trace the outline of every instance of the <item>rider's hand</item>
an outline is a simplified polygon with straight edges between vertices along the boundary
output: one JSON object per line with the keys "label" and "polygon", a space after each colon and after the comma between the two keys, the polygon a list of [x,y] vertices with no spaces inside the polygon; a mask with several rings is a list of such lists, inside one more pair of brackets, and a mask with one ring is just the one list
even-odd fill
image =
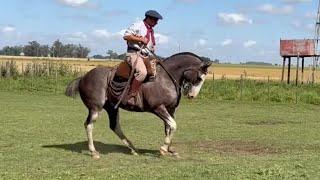
{"label": "rider's hand", "polygon": [[141,43],[143,43],[145,45],[149,44],[148,43],[148,39],[144,37],[141,37],[141,41],[140,39]]}

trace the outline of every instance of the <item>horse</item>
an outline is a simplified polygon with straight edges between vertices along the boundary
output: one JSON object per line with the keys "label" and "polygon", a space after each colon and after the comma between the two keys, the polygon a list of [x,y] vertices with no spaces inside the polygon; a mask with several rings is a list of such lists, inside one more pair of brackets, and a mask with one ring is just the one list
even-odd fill
{"label": "horse", "polygon": [[148,112],[153,114],[160,118],[164,123],[165,135],[164,143],[160,148],[160,155],[167,155],[178,156],[178,153],[173,150],[172,141],[174,133],[177,129],[177,125],[175,119],[175,111],[179,104],[182,95],[185,94],[189,98],[195,98],[198,94],[203,84],[211,62],[203,60],[198,56],[189,52],[183,52],[171,56],[161,61],[157,66],[157,77],[152,81],[143,82],[138,94],[141,99],[137,104],[131,105],[124,103],[120,103],[119,107],[114,108],[119,99],[110,93],[110,84],[115,77],[115,68],[99,66],[88,72],[83,76],[71,81],[67,87],[65,94],[71,98],[79,94],[84,104],[88,110],[88,116],[84,123],[85,128],[88,141],[88,147],[94,160],[100,158],[99,152],[95,148],[92,135],[93,128],[93,124],[97,118],[100,111],[105,110],[109,118],[109,127],[121,140],[130,150],[133,155],[138,155],[137,151],[130,140],[126,137],[121,129],[119,117],[119,108],[130,111],[139,112]]}

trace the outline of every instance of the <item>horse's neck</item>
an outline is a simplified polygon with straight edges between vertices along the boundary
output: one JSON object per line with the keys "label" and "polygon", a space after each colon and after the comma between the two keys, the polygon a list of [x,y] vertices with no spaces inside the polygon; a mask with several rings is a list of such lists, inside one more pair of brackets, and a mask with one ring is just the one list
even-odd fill
{"label": "horse's neck", "polygon": [[164,61],[164,63],[163,63],[165,67],[166,71],[168,71],[179,84],[180,86],[182,82],[183,71],[184,72],[187,68],[188,70],[188,67],[182,63],[175,63],[168,61]]}

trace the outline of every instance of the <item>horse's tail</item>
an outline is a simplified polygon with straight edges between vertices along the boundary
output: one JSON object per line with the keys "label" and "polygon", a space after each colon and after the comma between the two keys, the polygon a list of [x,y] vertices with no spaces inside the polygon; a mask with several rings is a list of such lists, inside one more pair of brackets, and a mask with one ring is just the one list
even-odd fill
{"label": "horse's tail", "polygon": [[73,98],[77,95],[79,94],[79,83],[82,77],[78,77],[80,78],[75,79],[69,83],[65,91],[65,95],[69,97],[73,97]]}

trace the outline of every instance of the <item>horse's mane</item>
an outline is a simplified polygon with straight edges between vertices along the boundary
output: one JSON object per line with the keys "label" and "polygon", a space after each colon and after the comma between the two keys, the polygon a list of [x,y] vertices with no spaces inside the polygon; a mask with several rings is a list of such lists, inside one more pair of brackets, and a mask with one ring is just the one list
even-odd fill
{"label": "horse's mane", "polygon": [[203,61],[203,59],[199,56],[193,53],[189,52],[180,52],[182,53],[178,53],[164,59],[164,61],[168,60],[176,56],[183,55],[189,55],[197,58],[201,61]]}

